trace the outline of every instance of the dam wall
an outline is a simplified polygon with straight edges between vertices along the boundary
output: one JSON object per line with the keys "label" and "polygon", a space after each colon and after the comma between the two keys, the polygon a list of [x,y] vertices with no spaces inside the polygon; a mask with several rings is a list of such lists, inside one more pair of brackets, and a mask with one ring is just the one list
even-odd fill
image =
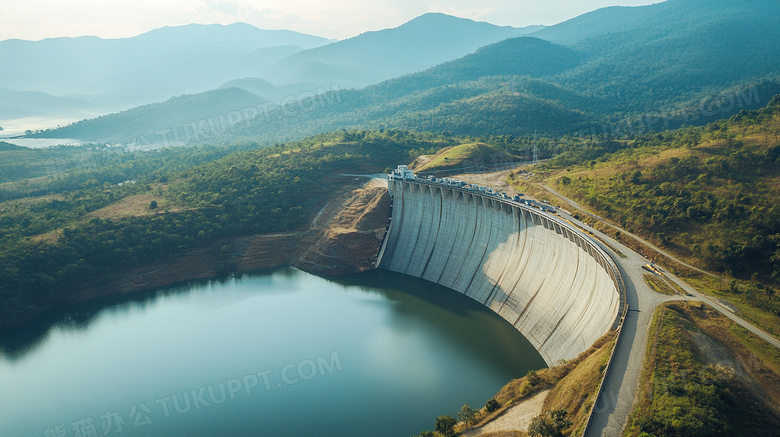
{"label": "dam wall", "polygon": [[535,347],[550,366],[564,359],[571,359],[587,349],[600,337],[617,326],[626,300],[620,274],[611,257],[586,235],[567,222],[552,214],[503,196],[484,192],[472,187],[428,181],[412,176],[408,178],[390,176],[387,187],[393,199],[391,219],[377,262],[379,268],[419,277],[446,286],[479,301],[516,327]]}

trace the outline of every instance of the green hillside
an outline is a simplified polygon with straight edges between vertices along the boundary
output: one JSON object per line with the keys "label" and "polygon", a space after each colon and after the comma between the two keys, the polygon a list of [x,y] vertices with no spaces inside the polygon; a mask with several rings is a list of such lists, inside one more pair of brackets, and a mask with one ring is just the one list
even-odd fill
{"label": "green hillside", "polygon": [[[686,256],[696,258],[708,268],[748,279],[754,274],[764,281],[780,282],[780,202],[780,97],[775,97],[765,110],[744,111],[734,117],[699,128],[689,128],[640,136],[633,140],[614,144],[618,151],[603,153],[593,161],[587,147],[571,151],[551,160],[551,168],[567,168],[554,179],[560,188],[631,231],[641,234],[659,245],[668,247]],[[584,160],[589,164],[569,166]]]}
{"label": "green hillside", "polygon": [[[225,88],[198,94],[177,96],[161,103],[149,104],[118,113],[83,121],[57,129],[38,132],[30,137],[78,138],[85,141],[107,141],[144,144],[155,143],[175,143],[183,145],[192,141],[202,141],[211,139],[221,133],[229,132],[232,126],[242,115],[242,109],[262,104],[268,100],[238,88]],[[236,119],[228,118],[228,113],[237,113]]]}
{"label": "green hillside", "polygon": [[[340,173],[377,173],[386,168],[412,159],[422,152],[431,153],[440,148],[454,145],[454,140],[394,131],[379,133],[355,131],[323,135],[287,145],[258,149],[256,144],[246,145],[252,149],[229,154],[230,149],[218,148],[191,149],[172,148],[129,155],[121,162],[94,162],[94,168],[67,173],[39,188],[36,195],[0,202],[0,322],[24,320],[68,299],[85,281],[198,248],[222,238],[293,230],[305,225],[330,197],[340,192],[345,182]],[[105,217],[96,213],[110,207],[118,209],[131,197],[153,200],[159,204],[158,208],[145,207]],[[127,182],[128,174],[136,180]]]}
{"label": "green hillside", "polygon": [[[700,303],[685,304],[676,302],[663,305],[657,311],[650,329],[644,372],[639,385],[639,393],[624,436],[708,436],[721,435],[750,437],[761,435],[772,435],[780,425],[780,416],[774,408],[780,397],[780,352],[711,308]],[[723,363],[750,362],[746,367]]]}
{"label": "green hillside", "polygon": [[[765,109],[741,112],[735,116],[706,125],[638,136],[632,140],[587,142],[573,145],[537,170],[546,184],[586,206],[596,214],[609,220],[690,264],[718,273],[719,277],[712,277],[683,269],[682,274],[692,280],[698,289],[732,302],[743,316],[775,335],[779,335],[780,301],[775,297],[780,281],[780,96],[776,96]],[[676,264],[662,257],[659,261],[673,268]],[[635,244],[630,237],[624,237],[624,243]]]}
{"label": "green hillside", "polygon": [[467,143],[444,149],[435,155],[427,157],[424,161],[420,158],[410,167],[416,172],[428,172],[453,168],[472,167],[478,163],[487,164],[500,160],[500,162],[510,162],[516,160],[504,150],[499,147],[483,143]]}

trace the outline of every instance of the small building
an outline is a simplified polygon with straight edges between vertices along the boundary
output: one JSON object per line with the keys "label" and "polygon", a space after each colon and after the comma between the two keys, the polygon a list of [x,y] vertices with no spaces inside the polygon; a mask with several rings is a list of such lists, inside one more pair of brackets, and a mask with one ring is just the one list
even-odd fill
{"label": "small building", "polygon": [[399,179],[414,179],[416,178],[412,170],[409,170],[406,165],[400,165],[389,175],[390,179],[396,178]]}

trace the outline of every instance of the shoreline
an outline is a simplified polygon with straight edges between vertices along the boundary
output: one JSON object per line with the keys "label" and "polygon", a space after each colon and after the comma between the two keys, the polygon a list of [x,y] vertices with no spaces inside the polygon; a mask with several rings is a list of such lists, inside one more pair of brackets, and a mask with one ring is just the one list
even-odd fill
{"label": "shoreline", "polygon": [[209,280],[236,274],[243,274],[291,266],[319,276],[332,276],[369,270],[373,268],[390,211],[389,195],[386,189],[369,181],[358,188],[350,187],[344,193],[335,196],[321,209],[308,229],[290,233],[250,235],[218,240],[200,248],[159,260],[147,265],[114,272],[82,283],[69,293],[54,301],[39,302],[21,317],[0,319],[0,325],[5,330],[19,331],[51,317],[60,308],[118,296],[129,296],[198,281]]}

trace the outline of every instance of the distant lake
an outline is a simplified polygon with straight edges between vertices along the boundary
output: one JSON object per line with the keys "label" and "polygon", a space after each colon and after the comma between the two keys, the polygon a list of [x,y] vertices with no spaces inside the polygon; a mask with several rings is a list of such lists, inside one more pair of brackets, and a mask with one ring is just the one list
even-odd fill
{"label": "distant lake", "polygon": [[289,268],[269,272],[166,289],[128,299],[81,305],[56,316],[49,321],[0,338],[1,436],[74,436],[95,430],[95,435],[144,436],[408,436],[433,427],[436,416],[455,413],[465,403],[479,408],[509,380],[546,365],[524,336],[499,317],[466,296],[427,281],[395,273],[378,271],[327,279]]}

